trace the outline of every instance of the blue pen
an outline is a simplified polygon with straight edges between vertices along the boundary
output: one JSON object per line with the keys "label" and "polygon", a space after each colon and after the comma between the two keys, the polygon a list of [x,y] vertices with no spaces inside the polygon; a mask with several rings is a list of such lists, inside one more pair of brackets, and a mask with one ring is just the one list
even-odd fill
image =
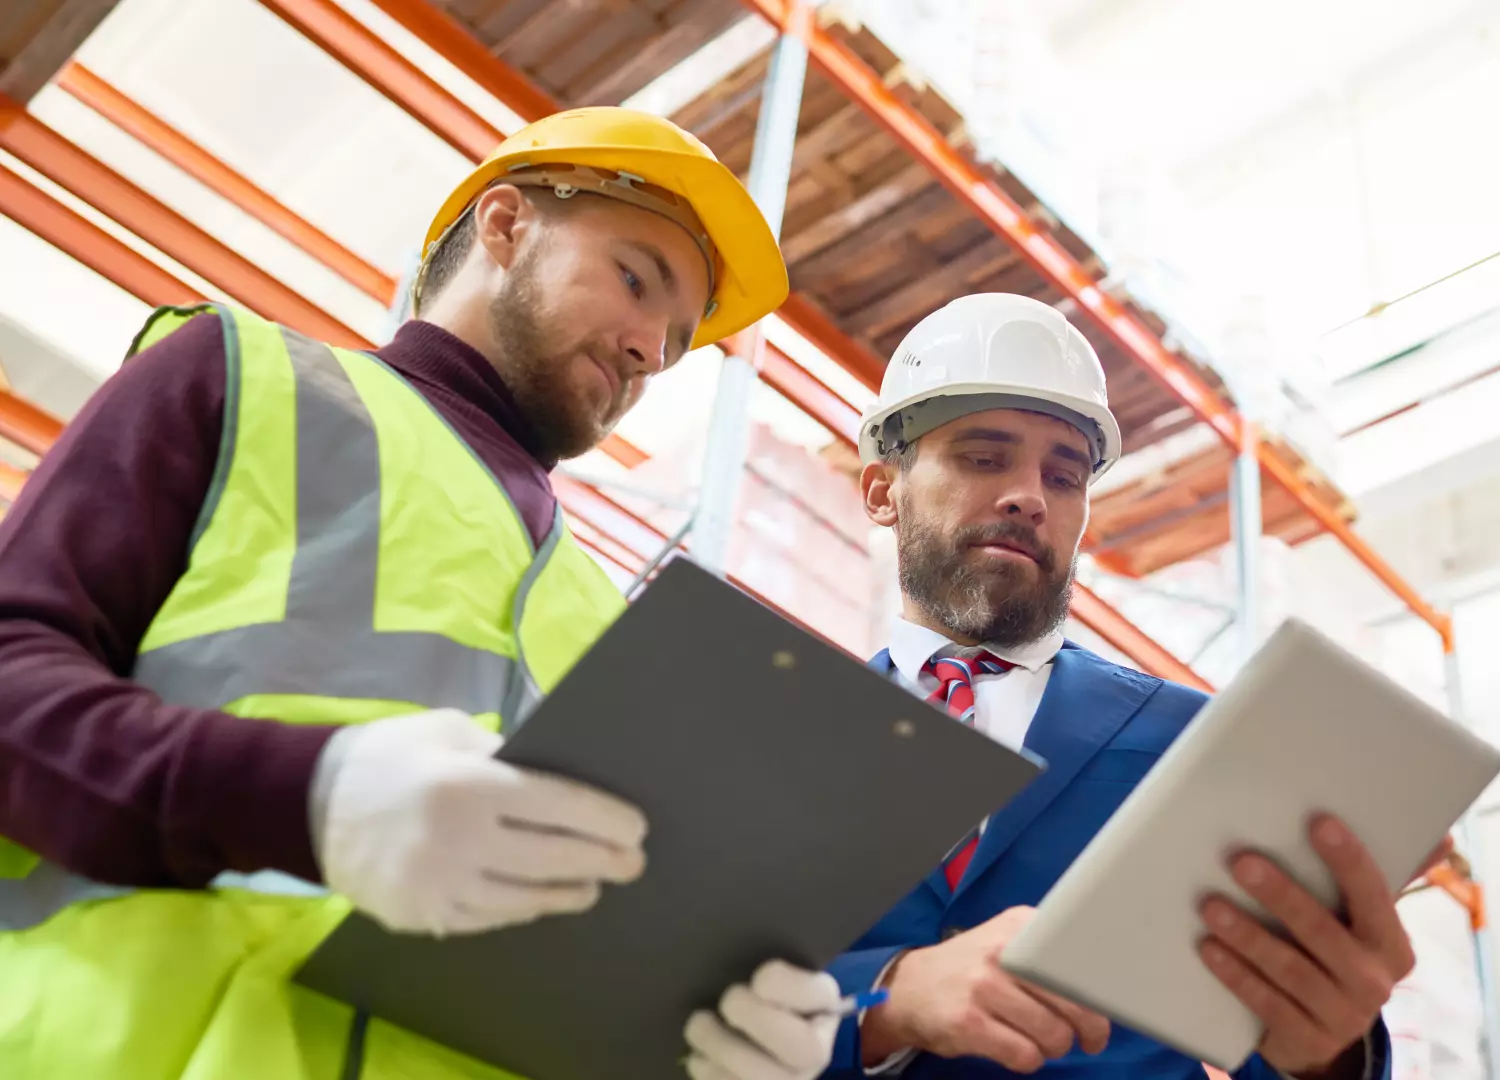
{"label": "blue pen", "polygon": [[875,990],[863,992],[848,996],[842,999],[839,1008],[832,1014],[841,1017],[845,1017],[875,1006],[882,1004],[889,998],[888,990],[883,988]]}

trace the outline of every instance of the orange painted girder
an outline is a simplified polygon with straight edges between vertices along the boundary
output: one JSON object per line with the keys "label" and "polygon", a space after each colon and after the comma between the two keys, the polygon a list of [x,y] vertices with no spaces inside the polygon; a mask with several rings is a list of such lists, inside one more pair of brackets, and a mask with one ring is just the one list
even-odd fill
{"label": "orange painted girder", "polygon": [[0,213],[91,269],[116,285],[152,306],[199,303],[203,298],[198,292],[115,237],[12,171],[0,166]]}
{"label": "orange painted girder", "polygon": [[792,293],[776,314],[790,328],[873,390],[879,390],[885,369],[885,363],[866,347],[855,341],[838,328],[822,311],[800,294]]}
{"label": "orange painted girder", "polygon": [[503,138],[503,134],[352,16],[328,0],[260,0],[263,4],[309,40],[364,78],[366,82],[469,158],[477,161],[490,153]]}
{"label": "orange painted girder", "polygon": [[1147,635],[1101,598],[1080,583],[1074,584],[1071,612],[1078,620],[1136,663],[1147,673],[1209,693],[1214,693],[1214,687],[1199,676],[1193,669]]}
{"label": "orange painted girder", "polygon": [[758,355],[759,374],[765,383],[818,422],[840,442],[851,449],[857,449],[860,414],[856,408],[800,364],[765,340]]}
{"label": "orange painted girder", "polygon": [[5,462],[0,462],[0,503],[13,503],[18,497],[21,489],[29,474]]}
{"label": "orange painted girder", "polygon": [[9,391],[0,390],[0,435],[35,454],[42,455],[53,445],[63,429],[63,422]]}
{"label": "orange painted girder", "polygon": [[1477,931],[1486,926],[1486,915],[1482,885],[1461,875],[1448,863],[1441,863],[1429,870],[1425,878],[1433,885],[1441,888],[1462,905],[1469,913],[1473,929]]}
{"label": "orange painted girder", "polygon": [[271,196],[254,183],[80,63],[72,62],[61,72],[56,84],[76,99],[233,204],[387,307],[394,301],[397,284],[394,278],[358,255]]}
{"label": "orange painted girder", "polygon": [[333,345],[368,349],[369,342],[160,201],[66,139],[10,99],[0,96],[0,147],[259,314]]}
{"label": "orange painted girder", "polygon": [[562,110],[563,106],[533,81],[496,57],[472,34],[437,5],[424,0],[373,0],[374,5],[423,43],[444,57],[465,75],[528,123]]}

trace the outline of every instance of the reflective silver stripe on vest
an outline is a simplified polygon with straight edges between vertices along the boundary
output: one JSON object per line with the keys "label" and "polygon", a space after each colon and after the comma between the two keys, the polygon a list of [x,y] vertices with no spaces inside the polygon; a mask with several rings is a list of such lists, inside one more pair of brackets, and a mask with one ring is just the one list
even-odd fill
{"label": "reflective silver stripe on vest", "polygon": [[65,907],[77,902],[123,896],[135,890],[130,888],[103,884],[69,873],[54,864],[43,861],[24,878],[0,880],[0,929],[14,931],[40,924]]}
{"label": "reflective silver stripe on vest", "polygon": [[[141,891],[133,887],[104,884],[66,871],[52,863],[43,861],[24,879],[0,879],[0,931],[20,931],[39,925],[70,905],[81,902],[114,899]],[[327,888],[275,871],[264,871],[251,874],[222,873],[210,884],[213,889],[237,888],[268,895],[303,897],[328,896]]]}
{"label": "reflective silver stripe on vest", "polygon": [[218,709],[251,694],[281,694],[413,702],[429,708],[451,707],[478,714],[498,711],[518,680],[516,662],[497,654],[465,646],[439,634],[417,631],[377,632],[374,628],[375,590],[379,552],[381,492],[378,443],[374,424],[346,371],[328,347],[293,331],[282,329],[296,377],[297,546],[292,566],[284,621],[241,627],[178,642],[140,654],[132,678],[174,704]]}
{"label": "reflective silver stripe on vest", "polygon": [[505,718],[508,733],[513,734],[541,703],[545,696],[536,683],[526,663],[520,635],[521,621],[529,593],[560,542],[565,526],[560,504],[555,510],[553,523],[548,535],[518,586],[513,606],[513,621],[517,637],[517,654],[520,660],[518,676],[512,681],[510,690],[505,699],[501,715]]}
{"label": "reflective silver stripe on vest", "polygon": [[227,871],[221,873],[213,879],[210,887],[216,889],[240,889],[268,895],[302,897],[320,897],[332,895],[327,888],[278,871],[264,870],[247,874]]}

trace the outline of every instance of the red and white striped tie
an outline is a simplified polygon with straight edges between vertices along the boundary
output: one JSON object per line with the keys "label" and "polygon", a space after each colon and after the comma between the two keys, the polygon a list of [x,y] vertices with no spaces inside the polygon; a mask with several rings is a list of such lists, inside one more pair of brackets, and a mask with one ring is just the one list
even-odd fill
{"label": "red and white striped tie", "polygon": [[[982,649],[962,649],[953,655],[931,658],[922,670],[938,679],[939,686],[928,698],[929,702],[943,705],[951,715],[968,726],[973,727],[976,711],[973,679],[977,673],[997,674],[1009,671],[1014,665]],[[980,832],[976,829],[949,857],[943,865],[950,890],[955,890],[977,847]]]}

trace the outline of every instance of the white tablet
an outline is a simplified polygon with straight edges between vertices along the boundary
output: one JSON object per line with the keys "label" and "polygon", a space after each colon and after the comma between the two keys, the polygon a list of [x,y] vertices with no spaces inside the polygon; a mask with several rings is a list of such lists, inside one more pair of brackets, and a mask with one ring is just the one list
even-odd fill
{"label": "white tablet", "polygon": [[1369,847],[1393,889],[1400,888],[1500,770],[1500,752],[1301,622],[1289,621],[1278,630],[1235,680],[1207,705],[1046,896],[1034,919],[1004,951],[1004,968],[1218,1068],[1233,1071],[1252,1053],[1262,1033],[1258,1020],[1207,970],[1196,949],[1206,930],[1197,910],[1209,891],[1228,896],[1263,918],[1266,914],[1237,887],[1225,865],[1232,854],[1250,847],[1267,854],[1332,909],[1340,902],[1331,875],[1306,839],[1309,820],[1319,811],[1339,815]]}

